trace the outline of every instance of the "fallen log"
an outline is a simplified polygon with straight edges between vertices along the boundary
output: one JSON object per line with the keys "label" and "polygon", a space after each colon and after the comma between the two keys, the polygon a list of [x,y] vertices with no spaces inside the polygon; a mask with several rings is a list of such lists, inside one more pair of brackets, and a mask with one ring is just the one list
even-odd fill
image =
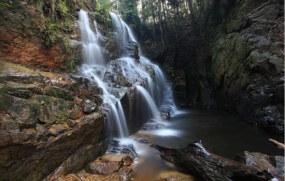
{"label": "fallen log", "polygon": [[270,138],[269,141],[277,145],[278,147],[279,148],[285,150],[285,144],[279,142],[275,140]]}
{"label": "fallen log", "polygon": [[265,181],[273,179],[272,175],[265,170],[261,170],[253,166],[247,166],[243,164],[233,160],[228,159],[218,155],[216,155],[207,151],[200,142],[194,142],[188,144],[187,148],[178,149],[168,148],[153,144],[151,146],[159,151],[162,158],[167,161],[171,162],[177,167],[191,174],[199,175],[208,181]]}

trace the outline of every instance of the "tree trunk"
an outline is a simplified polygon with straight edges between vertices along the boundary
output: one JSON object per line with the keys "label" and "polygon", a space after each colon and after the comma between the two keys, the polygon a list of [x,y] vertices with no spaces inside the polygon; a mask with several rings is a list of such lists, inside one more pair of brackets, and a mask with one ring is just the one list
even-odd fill
{"label": "tree trunk", "polygon": [[193,11],[192,0],[188,0],[188,4],[190,12],[190,16],[193,23],[195,20],[193,12],[194,13]]}
{"label": "tree trunk", "polygon": [[159,5],[158,15],[159,17],[159,24],[160,28],[161,38],[163,49],[164,47],[164,41],[163,28],[163,24],[161,23],[163,23],[162,19],[161,10],[161,2],[160,0]]}
{"label": "tree trunk", "polygon": [[233,160],[227,159],[209,152],[203,147],[201,143],[195,142],[193,143],[189,143],[187,147],[180,149],[176,149],[168,148],[157,145],[152,145],[150,146],[156,149],[160,152],[161,157],[167,161],[171,162],[177,167],[189,173],[198,175],[202,176],[205,180],[210,181],[234,181],[232,180],[241,181],[267,181],[273,178],[271,174],[264,170],[261,170],[255,167],[251,166],[247,166],[243,164]]}
{"label": "tree trunk", "polygon": [[153,24],[153,28],[154,34],[155,42],[157,42],[156,33],[156,26],[155,28],[156,25],[156,21],[154,9],[152,7],[152,12]]}

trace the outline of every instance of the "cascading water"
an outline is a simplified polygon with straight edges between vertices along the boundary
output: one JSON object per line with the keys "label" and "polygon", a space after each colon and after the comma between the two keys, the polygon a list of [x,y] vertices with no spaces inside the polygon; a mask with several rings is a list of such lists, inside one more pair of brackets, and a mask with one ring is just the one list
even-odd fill
{"label": "cascading water", "polygon": [[[198,111],[196,114],[211,115],[203,119],[209,121],[205,123],[211,126],[203,126],[203,134],[200,133],[201,118],[197,119],[193,124],[193,118],[195,121],[195,113],[186,114],[169,122],[168,127],[159,127],[162,125],[154,123],[158,112],[176,114],[176,108],[173,101],[171,86],[167,82],[160,68],[140,53],[140,58],[136,59],[128,53],[127,49],[135,44],[139,47],[129,27],[119,18],[114,13],[110,13],[112,18],[117,20],[113,23],[120,26],[116,28],[116,36],[122,38],[121,42],[124,46],[118,46],[123,48],[120,55],[121,57],[116,60],[105,62],[102,55],[102,50],[99,44],[101,38],[105,38],[100,33],[96,22],[94,22],[95,32],[90,27],[88,17],[86,11],[79,11],[79,22],[82,39],[82,54],[84,63],[81,67],[81,75],[89,79],[91,83],[101,88],[103,103],[103,109],[110,108],[106,110],[107,118],[107,122],[114,122],[117,126],[117,135],[110,135],[125,139],[113,140],[110,145],[120,146],[115,148],[116,152],[119,148],[125,154],[127,147],[129,153],[135,158],[138,153],[141,158],[136,160],[140,162],[136,167],[135,173],[132,176],[133,180],[139,181],[152,180],[161,180],[162,178],[155,179],[158,173],[162,173],[166,170],[170,171],[170,178],[174,178],[173,173],[175,170],[172,166],[166,165],[149,146],[149,144],[141,144],[146,140],[139,140],[144,131],[148,134],[158,135],[158,137],[147,135],[150,141],[171,146],[176,146],[180,147],[189,141],[189,138],[194,139],[199,139],[206,140],[211,138],[207,143],[224,143],[225,136],[219,136],[221,131],[217,135],[217,130],[220,129],[220,125],[226,125],[225,129],[229,135],[229,143],[233,140],[230,135],[234,132],[238,132],[239,126],[235,126],[231,130],[229,125],[235,125],[238,121],[227,124],[229,115],[225,115],[226,124],[220,124],[221,116],[220,112],[216,115],[210,110],[206,113]],[[140,98],[143,98],[147,105],[135,105],[139,108],[149,108],[150,116],[155,119],[150,120],[151,126],[164,129],[155,130],[143,129],[137,134],[138,138],[134,139],[126,139],[129,135],[126,123],[124,112],[120,100],[124,94],[133,89],[135,87]],[[121,74],[128,87],[119,86],[114,83],[114,76],[118,80]],[[251,135],[255,130],[250,130],[244,134],[240,135]],[[213,122],[214,120],[218,127],[213,130]],[[214,133],[217,140],[213,142],[212,137]],[[217,146],[217,148],[224,148],[224,145]],[[236,153],[236,148],[232,148],[233,153]],[[260,138],[259,134],[252,138]],[[135,101],[141,103],[139,99]],[[264,140],[268,139],[266,135]],[[263,141],[263,143],[256,145],[260,145],[267,141]],[[120,145],[126,145],[124,148]],[[153,75],[156,77],[152,80]],[[240,127],[244,130],[245,127]],[[217,118],[211,118],[217,116]]]}
{"label": "cascading water", "polygon": [[96,23],[94,20],[95,32],[91,29],[87,12],[80,10],[79,15],[79,21],[78,23],[80,28],[83,59],[84,63],[81,67],[81,74],[91,80],[95,84],[102,89],[102,96],[103,102],[106,106],[110,108],[110,111],[107,111],[107,119],[112,120],[116,123],[118,135],[114,135],[120,138],[127,137],[129,136],[124,113],[122,109],[122,106],[118,98],[113,95],[109,93],[108,89],[111,89],[107,83],[103,82],[104,76],[108,70],[106,69],[105,64],[106,64],[103,58],[101,47],[99,45],[98,41],[102,36],[99,31]]}
{"label": "cascading water", "polygon": [[[140,53],[140,58],[134,56],[135,49],[140,49],[136,39],[131,30],[122,19],[120,19],[115,13],[110,13],[115,30],[114,35],[116,39],[118,49],[118,55],[120,58],[106,62],[105,61],[102,54],[102,48],[99,43],[101,39],[105,38],[100,32],[96,20],[94,23],[93,31],[90,25],[87,12],[81,10],[79,13],[79,23],[81,33],[82,55],[84,64],[81,67],[81,75],[89,79],[91,83],[101,88],[102,95],[101,96],[103,101],[102,108],[106,114],[109,127],[109,133],[111,137],[119,138],[120,142],[124,142],[127,140],[122,138],[128,138],[129,134],[123,109],[120,100],[124,94],[127,94],[130,88],[116,84],[119,82],[114,82],[114,79],[121,79],[127,82],[126,86],[131,86],[136,87],[138,99],[142,99],[141,104],[136,106],[138,108],[144,108],[143,112],[137,111],[146,120],[153,118],[160,120],[159,114],[159,110],[166,110],[166,112],[170,112],[174,110],[173,108],[174,104],[170,104],[172,96],[171,89],[165,89],[167,84],[163,74],[159,67],[154,64]],[[119,146],[115,140],[110,145],[111,149],[113,149],[112,145]],[[128,145],[130,152],[134,153],[133,147]],[[118,150],[118,146],[114,149]],[[158,104],[161,107],[158,109]],[[164,88],[164,95],[162,93]]]}
{"label": "cascading water", "polygon": [[[136,40],[134,35],[128,25],[114,13],[111,12],[110,14],[113,24],[115,31],[115,33],[117,44],[119,43],[119,47],[128,47],[128,43],[133,43],[133,42],[137,43],[139,51],[139,61],[141,65],[144,65],[144,68],[150,67],[154,72],[155,80],[153,81],[149,73],[145,69],[140,71],[141,76],[146,77],[146,86],[138,88],[138,93],[142,95],[145,99],[151,109],[157,106],[160,106],[159,111],[169,112],[173,115],[177,110],[173,100],[171,86],[168,84],[162,71],[158,66],[145,57],[144,57],[140,47]],[[125,61],[128,64],[132,65],[132,67],[138,67],[137,70],[143,69],[134,63],[134,59],[130,57],[125,57],[128,56],[126,51],[120,59]],[[148,97],[142,89],[146,89],[151,96],[154,101],[148,101]],[[155,103],[155,105],[151,104]],[[163,92],[163,94],[160,93]]]}
{"label": "cascading water", "polygon": [[97,34],[94,33],[90,27],[89,20],[87,13],[86,11],[80,10],[79,15],[79,19],[78,23],[80,28],[81,37],[82,51],[82,55],[84,62],[84,63],[92,65],[103,65],[105,64],[102,53],[101,49],[98,42],[98,38]]}
{"label": "cascading water", "polygon": [[130,29],[122,19],[118,17],[115,13],[111,12],[110,13],[110,17],[111,17],[114,30],[114,34],[116,38],[116,41],[118,46],[119,56],[124,56],[126,55],[128,51],[128,47],[129,47],[131,43],[135,43],[137,42],[134,37]]}

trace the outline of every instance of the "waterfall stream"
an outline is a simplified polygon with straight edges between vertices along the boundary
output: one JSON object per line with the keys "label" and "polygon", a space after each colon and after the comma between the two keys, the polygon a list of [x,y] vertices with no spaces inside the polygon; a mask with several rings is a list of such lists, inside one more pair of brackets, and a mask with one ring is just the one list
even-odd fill
{"label": "waterfall stream", "polygon": [[[195,141],[201,139],[208,145],[210,149],[229,158],[233,156],[237,149],[245,150],[245,146],[253,150],[258,147],[270,153],[272,148],[265,150],[271,145],[261,146],[265,142],[259,143],[262,135],[251,127],[249,128],[238,121],[227,123],[235,118],[229,119],[230,115],[214,110],[204,110],[178,111],[173,101],[171,85],[166,80],[161,69],[144,55],[134,35],[125,22],[114,13],[110,13],[114,29],[113,33],[117,46],[117,59],[108,61],[104,60],[103,49],[99,43],[101,39],[106,39],[100,32],[96,21],[92,24],[95,26],[91,29],[87,12],[81,10],[79,13],[79,19],[78,23],[80,28],[83,63],[80,69],[80,76],[87,78],[93,84],[101,89],[101,97],[103,101],[102,108],[106,116],[109,133],[110,137],[117,139],[110,142],[108,152],[103,156],[110,158],[113,152],[118,153],[126,153],[133,156],[136,166],[132,178],[137,181],[154,180],[154,178],[162,179],[167,171],[171,178],[173,174],[192,181],[198,179],[191,176],[186,176],[179,172],[172,164],[168,164],[158,157],[156,150],[151,149],[149,145],[137,141],[144,137],[153,143],[160,144],[170,147],[180,148],[186,145],[190,140]],[[132,135],[129,134],[126,117],[124,113],[124,108],[121,103],[122,97],[126,95],[130,96],[132,90],[136,90],[136,103],[135,107],[140,110],[138,116],[142,116],[146,119],[140,131]],[[119,79],[120,75],[128,84],[127,86],[117,85],[113,79]],[[237,144],[239,140],[232,132],[240,134],[238,134],[244,142],[248,143]],[[139,50],[138,57],[136,57],[131,53],[135,47]],[[162,122],[163,118],[173,117],[171,122]],[[249,140],[246,136],[251,134],[255,134],[250,138],[259,138],[255,140]],[[225,145],[225,143],[236,143],[233,145]],[[135,125],[136,119],[130,121]],[[221,120],[225,122],[222,125]],[[243,132],[239,132],[242,128]]]}
{"label": "waterfall stream", "polygon": [[[90,27],[89,19],[87,12],[80,10],[79,15],[79,24],[81,36],[82,51],[83,63],[80,69],[81,75],[89,79],[95,85],[101,88],[102,92],[103,105],[107,116],[107,122],[113,122],[107,125],[115,126],[115,128],[109,128],[111,137],[122,138],[128,138],[129,136],[128,127],[123,108],[120,101],[121,95],[129,93],[129,88],[120,86],[118,89],[106,75],[122,75],[137,91],[137,96],[144,100],[145,105],[144,108],[145,113],[149,113],[147,119],[154,117],[157,119],[159,118],[159,111],[171,112],[173,114],[176,109],[172,97],[172,92],[168,84],[160,68],[145,57],[144,57],[139,44],[131,30],[123,20],[114,13],[110,13],[114,30],[113,34],[117,44],[118,50],[118,58],[114,60],[106,61],[102,53],[103,49],[100,45],[100,39],[104,38],[100,32],[96,21],[94,21],[94,27]],[[138,59],[134,58],[131,53],[135,47],[140,51]],[[169,90],[166,95],[164,90]]]}

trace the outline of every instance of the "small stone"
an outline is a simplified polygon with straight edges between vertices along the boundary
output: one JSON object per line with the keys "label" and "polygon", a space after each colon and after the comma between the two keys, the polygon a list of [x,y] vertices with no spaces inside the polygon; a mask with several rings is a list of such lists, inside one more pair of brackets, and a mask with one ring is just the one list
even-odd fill
{"label": "small stone", "polygon": [[76,109],[72,109],[69,115],[69,118],[74,120],[78,119],[83,116],[83,113],[81,109],[77,108]]}
{"label": "small stone", "polygon": [[75,120],[68,119],[70,120],[67,121],[67,125],[70,127],[73,127],[77,124]]}
{"label": "small stone", "polygon": [[55,135],[55,136],[61,133],[62,133],[69,128],[68,125],[64,124],[53,124],[51,128],[50,127],[49,132],[51,135]]}
{"label": "small stone", "polygon": [[96,104],[88,99],[84,101],[83,106],[84,107],[83,112],[89,114],[95,111],[97,106]]}
{"label": "small stone", "polygon": [[124,166],[129,166],[133,163],[133,159],[129,156],[124,156],[126,157],[123,157],[121,161]]}
{"label": "small stone", "polygon": [[96,174],[105,175],[109,175],[113,173],[118,171],[121,167],[121,162],[115,161],[108,161],[96,160],[92,162],[87,166],[87,171],[88,169],[91,173]]}

